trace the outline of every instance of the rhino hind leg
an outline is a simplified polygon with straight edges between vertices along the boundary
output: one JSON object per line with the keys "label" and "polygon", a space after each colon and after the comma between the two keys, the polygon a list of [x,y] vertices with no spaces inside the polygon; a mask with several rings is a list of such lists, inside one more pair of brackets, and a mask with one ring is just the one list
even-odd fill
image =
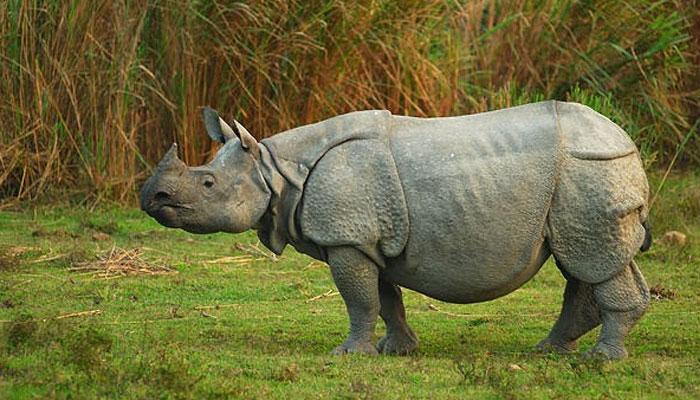
{"label": "rhino hind leg", "polygon": [[547,352],[569,353],[577,348],[577,339],[596,327],[601,323],[600,311],[595,299],[593,286],[570,276],[562,271],[567,279],[567,284],[565,289],[563,306],[559,317],[548,336],[537,345],[538,351]]}
{"label": "rhino hind leg", "polygon": [[385,354],[404,355],[413,352],[418,346],[418,340],[415,334],[408,325],[406,321],[405,310],[402,298],[402,294],[399,287],[384,280],[380,279],[379,286],[380,304],[381,302],[380,314],[386,325],[386,335],[380,339],[377,345],[378,351]]}
{"label": "rhino hind leg", "polygon": [[347,339],[333,350],[330,354],[339,355],[350,353],[360,353],[372,355],[377,355],[377,349],[372,343],[372,339],[376,322],[380,308],[378,267],[360,251],[351,247],[338,247],[328,249],[328,262],[336,285],[346,305],[350,321],[350,330]]}
{"label": "rhino hind leg", "polygon": [[619,359],[627,356],[627,352],[624,346],[624,339],[630,330],[645,312],[649,302],[649,290],[645,281],[635,262],[633,260],[629,265],[609,280],[593,285],[594,298],[599,307],[602,321],[602,327],[598,341],[587,354],[593,356],[602,356],[609,359]]}
{"label": "rhino hind leg", "polygon": [[[585,295],[581,294],[579,304],[588,304],[587,316],[598,314],[602,328],[599,340],[591,352],[613,359],[626,356],[623,340],[630,329],[644,312],[648,299],[648,290],[641,274],[632,260],[649,239],[645,224],[648,217],[647,200],[649,189],[639,156],[635,153],[617,158],[588,160],[565,155],[561,162],[559,180],[553,197],[547,225],[547,242],[560,267],[569,281],[574,279],[582,283],[573,285],[585,287]],[[580,321],[598,322],[594,317],[582,318],[583,312],[567,312],[566,303],[561,316],[551,335],[561,343],[570,338],[558,332],[561,328],[575,326],[582,330],[590,326]]]}

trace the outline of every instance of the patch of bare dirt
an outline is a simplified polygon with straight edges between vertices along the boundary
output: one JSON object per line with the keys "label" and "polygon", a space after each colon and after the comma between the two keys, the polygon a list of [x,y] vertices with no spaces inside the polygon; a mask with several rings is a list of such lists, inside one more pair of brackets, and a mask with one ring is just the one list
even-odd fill
{"label": "patch of bare dirt", "polygon": [[42,238],[40,237],[51,238],[70,238],[74,239],[80,237],[80,235],[76,233],[68,231],[64,229],[60,229],[48,230],[42,227],[39,227],[32,231],[31,235],[36,238]]}
{"label": "patch of bare dirt", "polygon": [[15,271],[19,269],[20,257],[29,251],[37,250],[33,247],[19,246],[11,246],[9,247],[0,248],[0,272],[5,271]]}
{"label": "patch of bare dirt", "polygon": [[682,247],[686,245],[687,241],[687,235],[681,232],[677,231],[667,231],[663,236],[661,240],[666,244],[673,246]]}
{"label": "patch of bare dirt", "polygon": [[660,284],[656,284],[650,288],[650,294],[653,299],[660,300],[666,299],[671,300],[675,299],[677,296],[677,292],[671,289],[664,287]]}

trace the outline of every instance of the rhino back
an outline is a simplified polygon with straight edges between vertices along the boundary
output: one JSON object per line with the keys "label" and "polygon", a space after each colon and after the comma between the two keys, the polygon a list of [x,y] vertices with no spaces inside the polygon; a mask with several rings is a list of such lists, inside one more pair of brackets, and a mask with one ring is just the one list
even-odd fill
{"label": "rhino back", "polygon": [[390,263],[389,273],[397,283],[447,301],[460,302],[475,302],[497,297],[518,287],[534,274],[548,255],[543,245],[545,223],[555,184],[556,166],[560,148],[554,101],[462,117],[427,119],[395,116],[390,136],[391,146],[406,200],[411,230],[404,253]]}

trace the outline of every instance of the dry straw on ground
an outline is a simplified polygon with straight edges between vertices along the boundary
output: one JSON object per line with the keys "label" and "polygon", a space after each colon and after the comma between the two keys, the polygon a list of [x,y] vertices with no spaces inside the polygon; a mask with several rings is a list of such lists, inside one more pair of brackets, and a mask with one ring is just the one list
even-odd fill
{"label": "dry straw on ground", "polygon": [[110,251],[98,256],[97,260],[93,261],[78,263],[77,266],[70,268],[70,271],[86,273],[98,279],[112,279],[126,276],[141,275],[159,275],[174,274],[179,271],[165,265],[155,264],[150,264],[142,259],[143,250],[137,248],[128,250],[114,246]]}
{"label": "dry straw on ground", "polygon": [[269,250],[263,247],[260,242],[254,244],[234,243],[234,249],[241,252],[246,254],[247,256],[255,258],[256,260],[261,259],[265,259],[272,262],[277,262],[280,258]]}

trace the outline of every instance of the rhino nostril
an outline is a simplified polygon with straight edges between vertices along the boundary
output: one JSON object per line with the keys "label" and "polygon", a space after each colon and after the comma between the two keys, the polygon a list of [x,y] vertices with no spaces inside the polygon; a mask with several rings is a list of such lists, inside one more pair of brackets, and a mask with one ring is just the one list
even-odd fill
{"label": "rhino nostril", "polygon": [[169,194],[166,192],[162,191],[158,191],[154,196],[155,200],[164,200],[170,198],[170,194]]}

